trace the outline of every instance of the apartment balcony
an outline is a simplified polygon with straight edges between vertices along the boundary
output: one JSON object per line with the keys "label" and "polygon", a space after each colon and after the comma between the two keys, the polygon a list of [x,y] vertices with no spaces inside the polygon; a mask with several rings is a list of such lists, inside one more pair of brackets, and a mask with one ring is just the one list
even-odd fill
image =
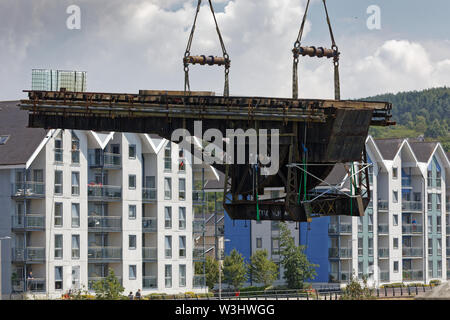
{"label": "apartment balcony", "polygon": [[377,205],[378,203],[378,210],[381,211],[388,211],[389,209],[389,202],[386,200],[378,200]]}
{"label": "apartment balcony", "polygon": [[104,216],[105,217],[97,216],[91,216],[89,217],[88,218],[88,231],[91,232],[121,232],[122,228],[122,218],[120,217]]}
{"label": "apartment balcony", "polygon": [[91,201],[120,201],[122,196],[122,188],[119,186],[112,186],[94,185],[90,184],[89,186],[88,184],[88,199]]}
{"label": "apartment balcony", "polygon": [[403,176],[401,180],[402,180],[402,188],[407,189],[411,189],[412,187],[412,180],[411,176]]}
{"label": "apartment balcony", "polygon": [[331,234],[351,234],[352,232],[352,224],[330,224],[328,228],[328,233]]}
{"label": "apartment balcony", "polygon": [[28,181],[30,182],[16,183],[12,184],[11,196],[14,198],[19,198],[40,199],[45,198],[45,183],[41,182],[32,182]]}
{"label": "apartment balcony", "polygon": [[348,272],[339,272],[341,273],[335,272],[331,272],[329,275],[329,280],[331,283],[348,282],[350,278],[350,273]]}
{"label": "apartment balcony", "polygon": [[423,226],[418,224],[403,224],[402,227],[402,231],[403,235],[422,235],[423,233]]}
{"label": "apartment balcony", "polygon": [[[107,277],[88,277],[88,290],[94,290],[94,283],[104,280]],[[116,278],[120,281],[119,282],[122,286],[122,277],[118,277],[116,274]]]}
{"label": "apartment balcony", "polygon": [[196,233],[204,233],[205,231],[205,223],[204,219],[194,219],[193,224],[193,232]]}
{"label": "apartment balcony", "polygon": [[16,263],[28,263],[26,264],[35,263],[44,263],[46,259],[45,258],[45,248],[43,247],[28,247],[26,248],[13,248],[12,251],[12,261]]}
{"label": "apartment balcony", "polygon": [[378,258],[380,259],[384,259],[389,258],[389,248],[379,248],[378,251]]}
{"label": "apartment balcony", "polygon": [[157,277],[155,276],[143,276],[142,281],[143,279],[143,285],[142,283],[143,289],[156,289],[157,287]]}
{"label": "apartment balcony", "polygon": [[422,202],[420,201],[402,201],[402,211],[407,212],[422,212],[423,210]]}
{"label": "apartment balcony", "polygon": [[155,188],[143,188],[142,191],[142,201],[146,203],[153,202],[155,202],[157,199],[157,189]]}
{"label": "apartment balcony", "polygon": [[142,232],[146,233],[157,232],[157,218],[155,217],[143,217],[142,220]]}
{"label": "apartment balcony", "polygon": [[423,249],[418,247],[403,247],[402,250],[402,254],[403,258],[422,258],[423,256]]}
{"label": "apartment balcony", "polygon": [[352,249],[350,248],[329,248],[329,258],[332,259],[351,259],[352,257]]}
{"label": "apartment balcony", "polygon": [[88,247],[88,256],[89,262],[120,262],[122,259],[122,248],[120,247]]}
{"label": "apartment balcony", "polygon": [[388,271],[381,271],[379,274],[379,280],[383,282],[389,282],[390,280],[390,275]]}
{"label": "apartment balcony", "polygon": [[196,288],[202,288],[206,286],[206,279],[204,275],[194,275],[193,278],[193,287]]}
{"label": "apartment balcony", "polygon": [[12,216],[12,229],[18,231],[40,231],[45,230],[45,216],[43,215],[16,215]]}
{"label": "apartment balcony", "polygon": [[450,203],[447,203],[446,206],[446,213],[450,214]]}
{"label": "apartment balcony", "polygon": [[403,270],[403,281],[418,281],[423,280],[423,271],[421,270],[411,270],[405,269],[407,270]]}
{"label": "apartment balcony", "polygon": [[379,224],[377,227],[378,234],[381,235],[389,235],[389,225],[387,224]]}
{"label": "apartment balcony", "polygon": [[105,153],[97,153],[90,150],[88,154],[88,164],[90,168],[94,168],[115,169],[121,169],[121,154]]}
{"label": "apartment balcony", "polygon": [[144,262],[153,262],[157,261],[157,248],[155,247],[146,247],[142,248],[142,258]]}
{"label": "apartment balcony", "polygon": [[46,282],[45,278],[36,278],[28,280],[28,279],[21,278],[16,280],[12,281],[12,287],[14,291],[19,292],[42,293],[46,292]]}

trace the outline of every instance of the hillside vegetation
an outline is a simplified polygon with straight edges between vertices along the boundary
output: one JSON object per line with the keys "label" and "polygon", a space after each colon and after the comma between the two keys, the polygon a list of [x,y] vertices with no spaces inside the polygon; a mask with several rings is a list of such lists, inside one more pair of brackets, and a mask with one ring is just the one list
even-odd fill
{"label": "hillside vegetation", "polygon": [[440,141],[447,152],[450,152],[450,136],[449,132],[450,120],[450,88],[444,87],[442,88],[434,88],[421,91],[403,92],[396,94],[387,94],[379,95],[362,99],[368,101],[385,101],[393,103],[393,121],[397,121],[397,125],[389,128],[377,127],[370,128],[370,134],[376,138],[414,138],[423,137],[427,140]]}

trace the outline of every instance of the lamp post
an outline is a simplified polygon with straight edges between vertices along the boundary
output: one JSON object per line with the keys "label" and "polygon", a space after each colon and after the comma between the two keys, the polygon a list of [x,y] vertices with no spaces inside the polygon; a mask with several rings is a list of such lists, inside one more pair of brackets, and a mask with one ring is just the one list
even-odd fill
{"label": "lamp post", "polygon": [[3,263],[2,258],[2,241],[5,240],[9,240],[12,238],[8,236],[4,237],[1,237],[0,240],[0,300],[4,299],[3,298],[3,292],[2,275],[3,271],[2,264]]}
{"label": "lamp post", "polygon": [[[221,300],[222,287],[221,283],[222,281],[221,277],[222,269],[222,260],[224,253],[224,249],[220,248],[219,253],[219,288],[219,300]],[[224,242],[229,242],[232,240],[228,239],[224,239]]]}

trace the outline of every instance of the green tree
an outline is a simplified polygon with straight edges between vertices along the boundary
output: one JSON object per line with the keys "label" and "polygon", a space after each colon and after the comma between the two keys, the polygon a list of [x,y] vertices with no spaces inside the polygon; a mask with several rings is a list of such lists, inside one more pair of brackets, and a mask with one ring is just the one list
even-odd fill
{"label": "green tree", "polygon": [[224,279],[227,284],[234,287],[235,290],[238,290],[241,285],[246,281],[247,277],[247,267],[243,257],[235,248],[230,255],[225,257],[224,262],[223,269]]}
{"label": "green tree", "polygon": [[96,299],[103,300],[116,300],[121,299],[124,288],[120,283],[119,279],[115,275],[113,270],[109,269],[108,276],[98,281],[94,282],[93,287],[96,295]]}
{"label": "green tree", "polygon": [[212,257],[208,256],[206,257],[205,266],[205,270],[206,284],[210,290],[212,290],[219,280],[219,262],[215,259]]}
{"label": "green tree", "polygon": [[271,286],[277,278],[278,274],[278,267],[273,261],[268,259],[268,254],[267,250],[258,250],[251,256],[250,260],[251,262],[249,266],[248,265],[249,272],[257,283],[263,283],[265,287]]}
{"label": "green tree", "polygon": [[307,258],[304,252],[306,248],[305,246],[296,246],[290,231],[284,222],[280,224],[280,242],[281,264],[284,268],[284,276],[290,289],[302,289],[304,281],[308,279],[313,279],[317,274],[315,270],[319,265],[310,263]]}
{"label": "green tree", "polygon": [[363,300],[373,298],[371,291],[368,287],[367,282],[367,277],[363,276],[363,285],[360,284],[360,283],[354,275],[353,276],[352,274],[350,283],[344,288],[343,293],[341,297],[341,300]]}

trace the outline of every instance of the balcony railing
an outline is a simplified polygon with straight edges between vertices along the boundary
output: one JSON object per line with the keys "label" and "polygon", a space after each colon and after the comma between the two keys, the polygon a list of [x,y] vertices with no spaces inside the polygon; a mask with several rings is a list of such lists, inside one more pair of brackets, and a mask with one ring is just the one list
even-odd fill
{"label": "balcony railing", "polygon": [[329,275],[329,279],[331,283],[341,282],[345,282],[349,280],[349,273],[347,272],[339,272],[341,273],[335,272],[331,272]]}
{"label": "balcony railing", "polygon": [[143,260],[157,260],[157,248],[155,247],[145,247],[143,248],[142,249],[142,256]]}
{"label": "balcony railing", "polygon": [[122,248],[120,247],[89,247],[88,250],[88,259],[91,260],[103,260],[116,261],[120,261],[122,258]]}
{"label": "balcony railing", "polygon": [[18,292],[27,292],[38,293],[45,292],[46,290],[46,282],[45,278],[41,278],[25,279],[21,278],[23,279],[19,279],[12,281],[13,290],[17,291]]}
{"label": "balcony railing", "polygon": [[41,215],[15,215],[13,216],[12,217],[12,228],[15,229],[40,230],[46,229],[45,228],[45,216]]}
{"label": "balcony railing", "polygon": [[107,200],[120,200],[122,195],[122,191],[121,187],[117,186],[113,186],[93,185],[88,185],[88,197],[92,199]]}
{"label": "balcony railing", "polygon": [[423,271],[421,270],[403,270],[403,281],[418,280],[422,280],[423,278]]}
{"label": "balcony railing", "polygon": [[332,234],[341,234],[346,233],[351,234],[352,232],[352,224],[330,224],[328,230],[329,233]]}
{"label": "balcony railing", "polygon": [[153,217],[143,217],[142,220],[142,231],[145,232],[156,232],[157,230],[157,218]]}
{"label": "balcony railing", "polygon": [[402,233],[405,234],[422,234],[423,232],[423,226],[418,224],[403,224],[402,227]]}
{"label": "balcony railing", "polygon": [[88,159],[88,163],[91,168],[100,168],[102,167],[108,169],[120,168],[121,166],[121,155],[119,154],[107,153],[98,153],[91,151],[89,151]]}
{"label": "balcony railing", "polygon": [[338,258],[342,259],[347,258],[352,258],[352,249],[350,248],[343,248],[337,249],[339,248],[329,248],[329,258]]}
{"label": "balcony railing", "polygon": [[382,210],[385,211],[389,210],[389,202],[385,200],[378,200],[378,210]]}
{"label": "balcony railing", "polygon": [[389,234],[389,225],[385,224],[380,224],[377,226],[378,234]]}
{"label": "balcony railing", "polygon": [[89,231],[108,232],[120,232],[122,229],[122,218],[120,217],[112,217],[104,216],[106,217],[96,216],[91,216],[89,217],[88,218],[88,225]]}
{"label": "balcony railing", "polygon": [[14,197],[22,197],[39,198],[43,198],[45,195],[45,183],[41,182],[25,182],[21,183],[16,183],[12,184],[12,191],[11,195]]}
{"label": "balcony railing", "polygon": [[420,201],[403,201],[402,204],[402,210],[405,211],[421,212],[422,210],[422,202]]}
{"label": "balcony railing", "polygon": [[155,276],[144,276],[143,279],[143,285],[142,285],[144,289],[156,289],[157,287],[157,277]]}
{"label": "balcony railing", "polygon": [[389,256],[389,248],[379,248],[378,251],[378,257],[381,258],[388,258]]}
{"label": "balcony railing", "polygon": [[193,286],[194,288],[198,288],[205,287],[206,285],[206,280],[204,275],[194,275],[193,278]]}
{"label": "balcony railing", "polygon": [[45,248],[43,247],[30,247],[26,248],[13,248],[12,251],[12,261],[16,262],[37,263],[41,263],[45,261]]}
{"label": "balcony railing", "polygon": [[155,188],[143,188],[142,191],[142,201],[146,202],[147,201],[156,201],[157,197],[157,189]]}
{"label": "balcony railing", "polygon": [[389,272],[383,271],[381,273],[380,271],[379,277],[380,279],[379,280],[384,282],[388,282],[390,277],[388,276],[390,276]]}
{"label": "balcony railing", "polygon": [[412,247],[403,247],[402,249],[402,253],[403,257],[422,257],[423,255],[423,250],[422,248]]}

